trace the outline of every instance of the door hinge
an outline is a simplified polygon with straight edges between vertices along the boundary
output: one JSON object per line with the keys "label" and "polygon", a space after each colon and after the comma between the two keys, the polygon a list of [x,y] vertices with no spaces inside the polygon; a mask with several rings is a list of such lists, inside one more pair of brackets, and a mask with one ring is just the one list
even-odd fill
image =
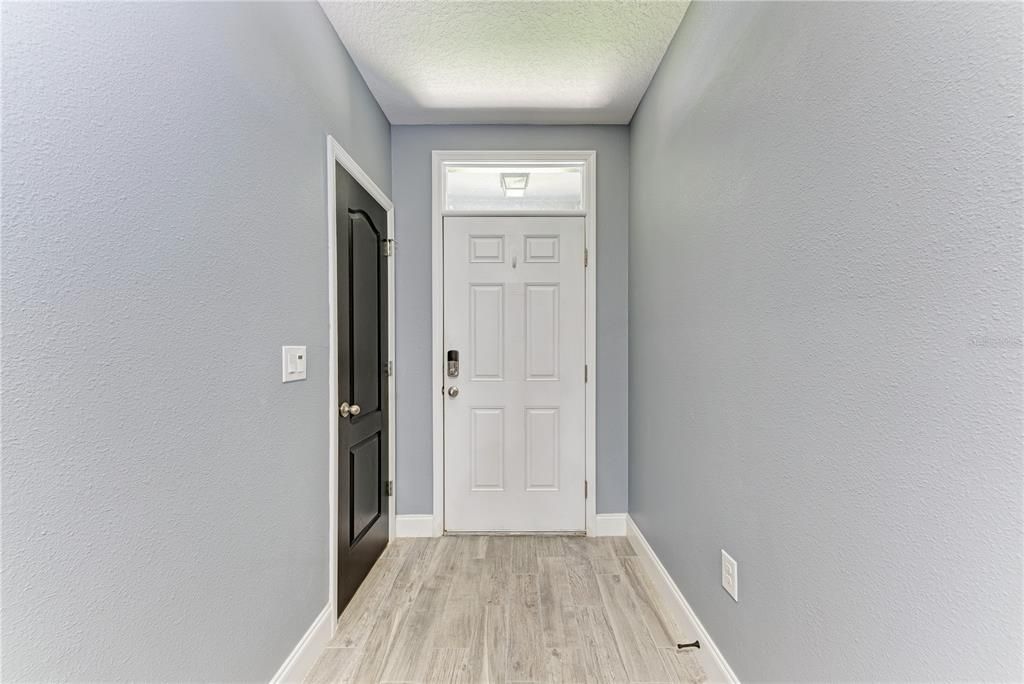
{"label": "door hinge", "polygon": [[585,383],[589,382],[589,366],[585,365],[584,379]]}
{"label": "door hinge", "polygon": [[589,492],[588,481],[585,480],[584,485],[584,491],[585,499],[589,498]]}
{"label": "door hinge", "polygon": [[584,251],[584,264],[585,268],[589,266],[589,249],[585,248]]}
{"label": "door hinge", "polygon": [[396,243],[394,239],[385,239],[382,240],[384,256],[390,257],[394,255],[395,251]]}
{"label": "door hinge", "polygon": [[389,360],[387,363],[386,370],[387,376],[390,377],[394,375],[394,362]]}
{"label": "door hinge", "polygon": [[393,480],[389,480],[386,484],[386,496],[393,496]]}

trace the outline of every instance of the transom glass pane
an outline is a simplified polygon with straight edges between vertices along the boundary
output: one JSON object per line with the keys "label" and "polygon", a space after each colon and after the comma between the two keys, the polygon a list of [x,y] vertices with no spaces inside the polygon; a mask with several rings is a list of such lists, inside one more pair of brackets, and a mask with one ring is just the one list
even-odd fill
{"label": "transom glass pane", "polygon": [[445,206],[448,211],[583,211],[583,166],[579,164],[521,165],[469,165],[445,164]]}

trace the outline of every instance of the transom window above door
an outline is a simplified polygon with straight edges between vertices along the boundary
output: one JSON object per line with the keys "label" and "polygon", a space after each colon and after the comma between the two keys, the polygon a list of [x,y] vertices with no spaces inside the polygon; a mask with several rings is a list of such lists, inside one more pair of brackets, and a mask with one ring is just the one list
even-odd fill
{"label": "transom window above door", "polygon": [[583,163],[519,164],[486,164],[446,163],[443,170],[444,186],[444,206],[446,212],[506,212],[583,213],[585,209]]}

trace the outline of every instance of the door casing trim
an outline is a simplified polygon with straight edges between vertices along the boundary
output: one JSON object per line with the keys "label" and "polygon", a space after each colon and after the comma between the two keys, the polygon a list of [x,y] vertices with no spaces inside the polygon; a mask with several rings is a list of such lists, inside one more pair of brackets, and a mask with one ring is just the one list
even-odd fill
{"label": "door casing trim", "polygon": [[[496,151],[432,150],[432,227],[431,232],[432,254],[432,416],[433,490],[433,537],[444,534],[444,413],[443,394],[445,386],[443,336],[443,218],[448,215],[583,216],[585,227],[585,246],[588,251],[589,262],[585,272],[585,361],[589,370],[589,379],[585,386],[585,472],[589,490],[585,503],[586,534],[593,535],[596,528],[596,380],[598,376],[596,350],[596,279],[597,269],[596,150]],[[564,162],[582,164],[584,171],[584,212],[448,212],[444,211],[444,179],[442,173],[444,164],[450,162],[499,164]]]}
{"label": "door casing trim", "polygon": [[[338,438],[337,420],[339,401],[337,375],[338,335],[337,306],[336,181],[335,162],[341,165],[387,212],[387,239],[394,240],[394,204],[362,169],[333,136],[328,135],[326,140],[327,178],[328,288],[329,330],[328,396],[329,454],[329,603],[331,626],[330,632],[332,637],[337,628],[337,574],[338,552],[337,541],[338,507],[337,472]],[[388,406],[388,458],[390,479],[395,480],[396,370],[388,378],[389,395]],[[387,308],[388,324],[388,360],[395,360],[395,316],[394,259],[389,257],[387,278],[388,288]],[[396,522],[395,498],[392,494],[388,499],[389,527],[389,542],[395,539]]]}

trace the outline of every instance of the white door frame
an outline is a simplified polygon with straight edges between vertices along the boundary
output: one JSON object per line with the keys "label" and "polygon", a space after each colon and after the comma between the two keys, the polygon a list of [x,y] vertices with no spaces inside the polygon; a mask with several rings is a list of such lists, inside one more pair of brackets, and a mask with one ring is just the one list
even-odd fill
{"label": "white door frame", "polygon": [[[588,495],[585,501],[587,535],[595,535],[596,525],[596,263],[596,151],[477,151],[433,150],[432,155],[432,348],[433,490],[433,536],[441,536],[444,531],[444,412],[443,394],[445,387],[443,321],[444,256],[443,251],[443,220],[445,216],[530,216],[583,216],[585,220],[585,245],[588,252],[588,265],[585,271],[585,362],[588,367],[588,380],[585,386],[585,466]],[[542,212],[506,211],[449,211],[445,209],[445,190],[444,165],[451,162],[497,164],[564,163],[583,164],[584,211],[546,211]]]}
{"label": "white door frame", "polygon": [[[327,198],[329,343],[329,390],[328,394],[329,450],[329,615],[332,637],[337,627],[337,573],[338,553],[337,540],[338,488],[338,371],[337,270],[336,217],[336,179],[335,162],[339,163],[387,212],[387,239],[394,240],[394,204],[333,137],[327,135]],[[388,448],[389,479],[396,480],[395,461],[396,377],[394,370],[388,378]],[[393,361],[395,348],[395,314],[394,259],[388,259],[388,296],[387,300],[388,334],[388,359]],[[389,542],[395,538],[395,497],[391,495],[388,499],[389,527]]]}

